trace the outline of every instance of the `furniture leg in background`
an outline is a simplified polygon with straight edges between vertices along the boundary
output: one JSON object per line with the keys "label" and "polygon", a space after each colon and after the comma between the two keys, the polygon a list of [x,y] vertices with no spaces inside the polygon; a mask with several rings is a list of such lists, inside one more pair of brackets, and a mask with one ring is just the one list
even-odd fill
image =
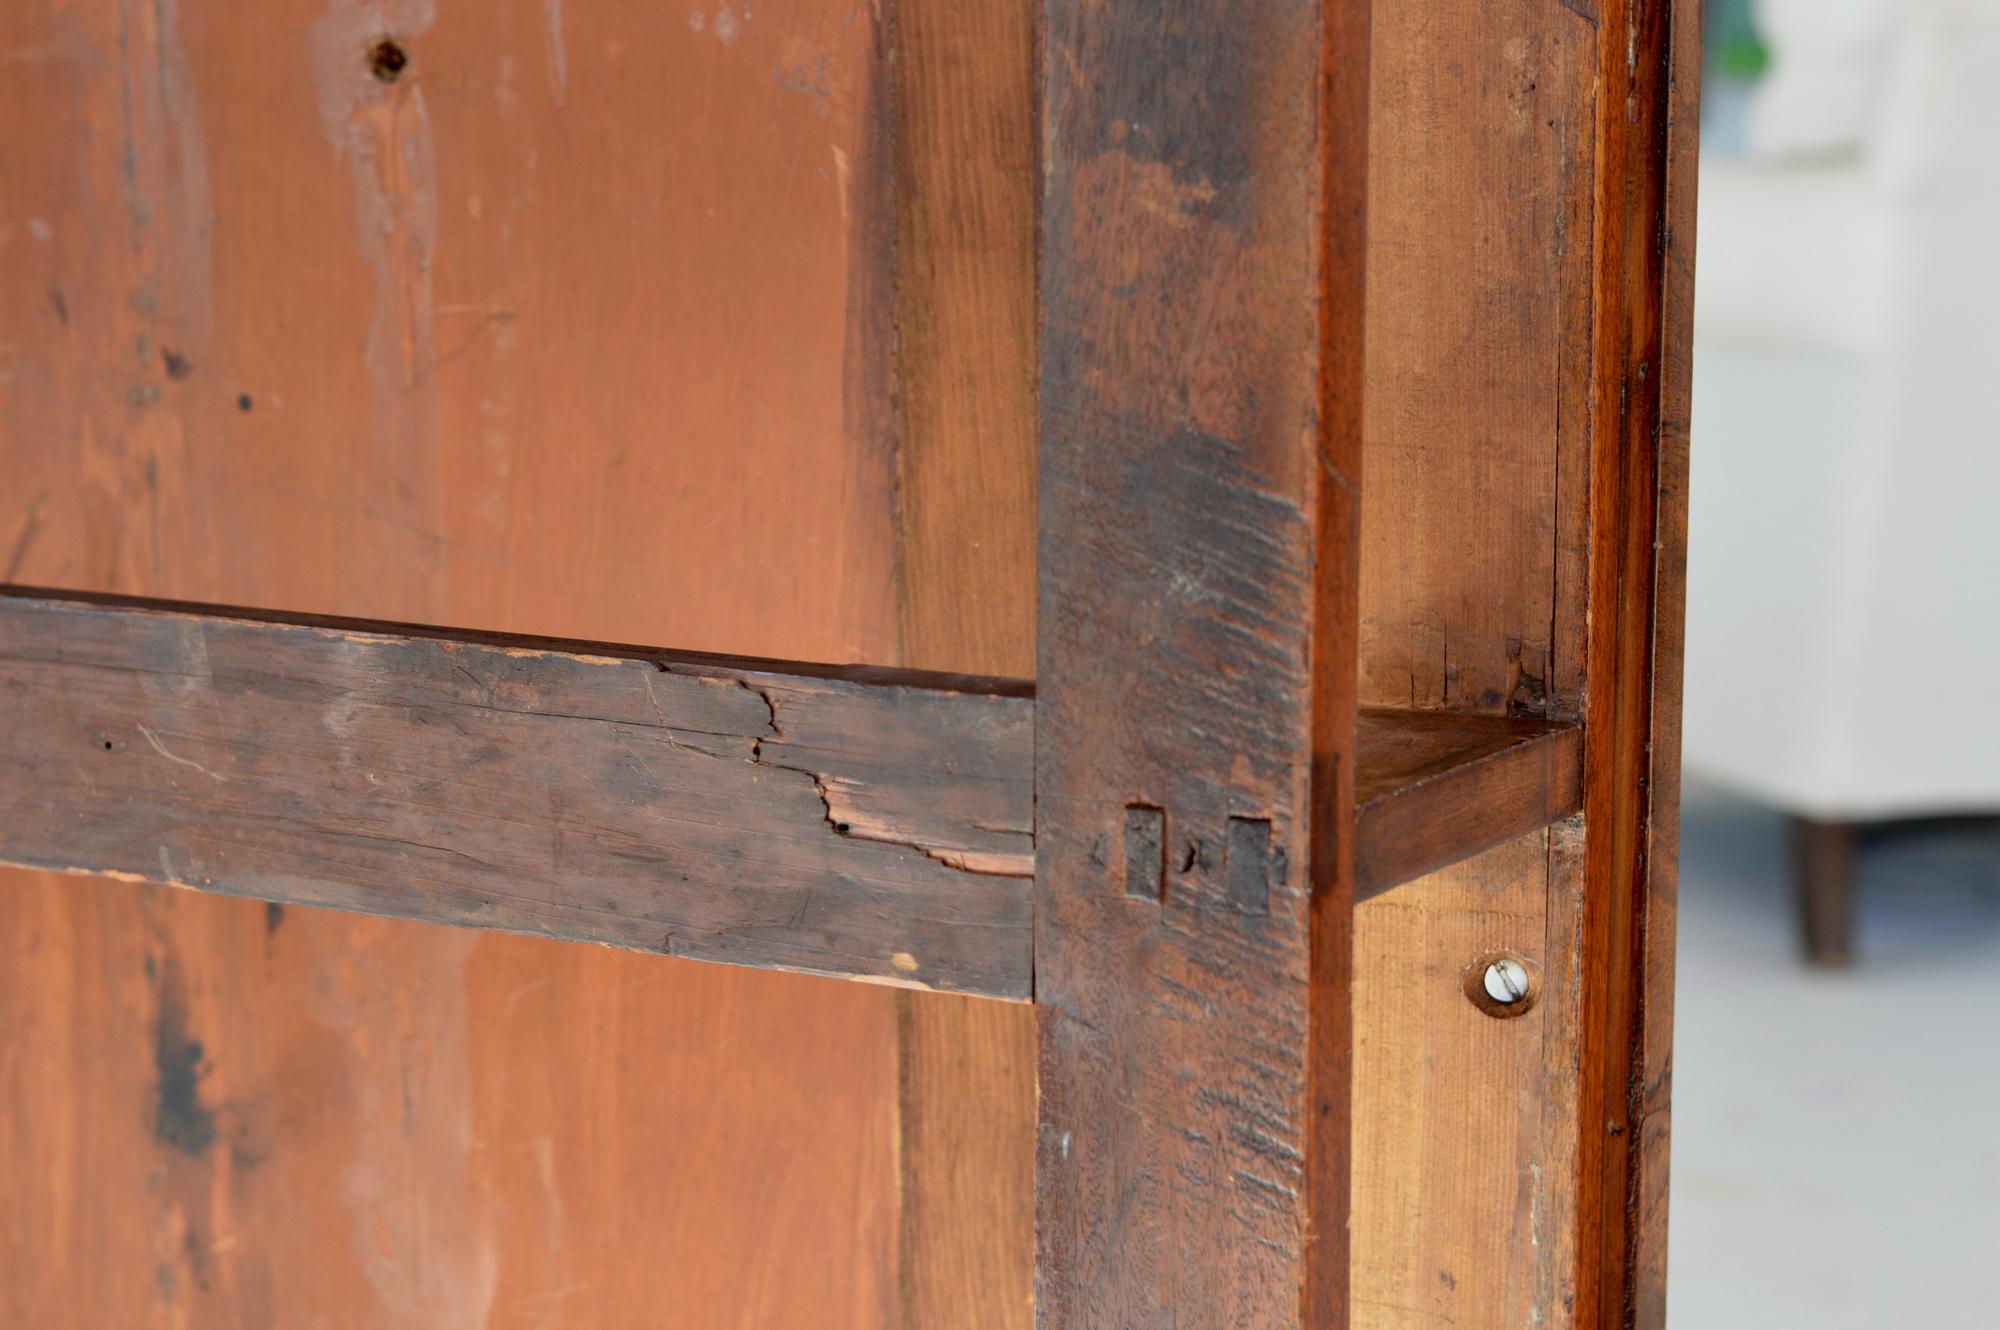
{"label": "furniture leg in background", "polygon": [[1789,819],[1793,873],[1796,885],[1805,957],[1815,965],[1828,968],[1845,968],[1852,960],[1854,853],[1860,836],[1856,824],[1844,821],[1822,821],[1795,815]]}

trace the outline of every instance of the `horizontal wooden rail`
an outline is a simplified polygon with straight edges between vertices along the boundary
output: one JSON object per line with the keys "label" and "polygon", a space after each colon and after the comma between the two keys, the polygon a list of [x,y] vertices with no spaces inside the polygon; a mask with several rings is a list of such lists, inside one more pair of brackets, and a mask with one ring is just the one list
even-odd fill
{"label": "horizontal wooden rail", "polygon": [[102,873],[260,898],[583,940],[709,960],[887,980],[1022,999],[1031,986],[1032,708],[1028,685],[903,672],[816,667],[7,588],[0,591],[0,861],[34,868]]}
{"label": "horizontal wooden rail", "polygon": [[1443,712],[1363,709],[1358,728],[1356,893],[1361,899],[1466,858],[1579,811],[1582,805],[1582,732],[1578,726],[1527,719]]}
{"label": "horizontal wooden rail", "polygon": [[[0,863],[139,879],[287,903],[310,904],[642,949],[699,959],[875,979],[1023,1000],[1033,993],[1033,704],[1030,684],[868,668],[821,666],[0,587]],[[1455,713],[1364,710],[1359,727],[1357,885],[1370,896],[1576,811],[1581,799],[1581,732],[1571,725]]]}

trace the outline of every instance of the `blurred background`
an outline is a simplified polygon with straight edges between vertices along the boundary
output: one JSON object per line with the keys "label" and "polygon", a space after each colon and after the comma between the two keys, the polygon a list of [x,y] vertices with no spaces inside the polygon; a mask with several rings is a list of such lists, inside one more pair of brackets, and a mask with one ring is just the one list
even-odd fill
{"label": "blurred background", "polygon": [[1669,1311],[1674,1327],[1995,1327],[2000,1237],[2000,711],[1986,692],[2000,667],[2000,247],[2000,0],[1708,0],[1698,256]]}

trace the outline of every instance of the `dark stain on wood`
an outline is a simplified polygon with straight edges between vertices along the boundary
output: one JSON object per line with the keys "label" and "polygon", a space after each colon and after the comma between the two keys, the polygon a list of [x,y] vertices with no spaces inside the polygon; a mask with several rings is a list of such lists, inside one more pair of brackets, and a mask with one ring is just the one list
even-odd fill
{"label": "dark stain on wood", "polygon": [[203,1044],[189,1031],[184,988],[178,966],[170,962],[155,977],[157,1009],[154,1033],[154,1062],[155,1092],[152,1128],[156,1141],[191,1158],[204,1158],[216,1139],[217,1127],[214,1113],[201,1101],[201,1081],[205,1071]]}

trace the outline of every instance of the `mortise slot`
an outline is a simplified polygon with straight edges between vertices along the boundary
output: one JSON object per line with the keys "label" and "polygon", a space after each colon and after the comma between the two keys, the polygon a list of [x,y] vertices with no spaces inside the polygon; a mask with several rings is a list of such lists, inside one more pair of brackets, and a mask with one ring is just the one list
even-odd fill
{"label": "mortise slot", "polygon": [[1268,819],[1231,816],[1228,820],[1225,869],[1225,887],[1230,900],[1239,909],[1247,913],[1262,914],[1268,911],[1271,870],[1271,824]]}
{"label": "mortise slot", "polygon": [[1124,834],[1124,870],[1125,894],[1131,898],[1161,902],[1164,897],[1166,840],[1164,811],[1156,807],[1136,804],[1126,807]]}

